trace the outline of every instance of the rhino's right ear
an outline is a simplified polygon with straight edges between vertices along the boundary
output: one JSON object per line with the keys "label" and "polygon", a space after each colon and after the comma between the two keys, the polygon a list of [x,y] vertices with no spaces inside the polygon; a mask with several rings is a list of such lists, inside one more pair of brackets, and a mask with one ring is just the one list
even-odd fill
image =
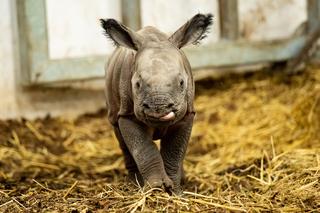
{"label": "rhino's right ear", "polygon": [[181,27],[172,35],[170,36],[169,40],[179,48],[181,48],[190,44],[197,44],[203,39],[207,36],[208,30],[210,26],[212,23],[212,18],[213,18],[212,14],[197,14]]}
{"label": "rhino's right ear", "polygon": [[113,19],[100,19],[101,26],[102,26],[105,31],[106,36],[109,38],[114,42],[116,46],[121,46],[129,48],[134,50],[138,50],[142,45],[142,36],[141,36],[132,30],[125,26],[121,24],[117,21]]}

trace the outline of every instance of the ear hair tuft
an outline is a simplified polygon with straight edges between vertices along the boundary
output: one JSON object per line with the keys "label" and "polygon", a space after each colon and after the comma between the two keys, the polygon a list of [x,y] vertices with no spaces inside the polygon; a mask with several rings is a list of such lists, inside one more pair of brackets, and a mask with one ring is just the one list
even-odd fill
{"label": "ear hair tuft", "polygon": [[209,28],[213,21],[213,15],[209,13],[210,14],[201,14],[199,13],[195,15],[183,25],[175,32],[169,37],[169,41],[170,41],[180,49],[181,48],[190,44],[199,44],[201,40],[207,37],[207,33],[209,32]]}
{"label": "ear hair tuft", "polygon": [[111,39],[116,46],[122,46],[136,50],[138,49],[139,37],[136,33],[131,30],[114,19],[100,19],[100,22],[102,27],[105,31],[105,35],[110,39]]}
{"label": "ear hair tuft", "polygon": [[[203,14],[198,13],[194,18],[195,19],[191,20],[196,22],[195,24],[196,26],[201,32],[198,37],[192,44],[196,45],[200,44],[200,41],[207,37],[207,35],[210,31],[210,26],[212,25],[213,21],[213,15],[211,14],[210,13],[205,15]],[[201,30],[202,28],[202,32]]]}
{"label": "ear hair tuft", "polygon": [[118,47],[119,45],[119,43],[112,37],[111,32],[112,31],[110,31],[112,27],[117,28],[114,26],[118,26],[118,24],[116,20],[112,19],[99,19],[101,26],[104,30],[103,34],[114,44],[114,46]]}

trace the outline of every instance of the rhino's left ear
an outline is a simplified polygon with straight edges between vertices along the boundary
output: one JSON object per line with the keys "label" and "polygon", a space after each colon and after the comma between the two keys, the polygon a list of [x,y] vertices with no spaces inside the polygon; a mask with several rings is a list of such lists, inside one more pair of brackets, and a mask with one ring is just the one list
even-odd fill
{"label": "rhino's left ear", "polygon": [[197,14],[181,27],[172,35],[170,36],[169,40],[179,48],[181,48],[184,46],[191,44],[198,44],[202,39],[206,37],[206,33],[208,32],[209,27],[212,23],[212,18],[213,18],[212,14]]}
{"label": "rhino's left ear", "polygon": [[136,50],[137,50],[141,47],[143,42],[143,38],[138,34],[129,28],[124,25],[113,19],[100,19],[101,27],[105,30],[105,34],[114,42],[116,46],[121,46]]}

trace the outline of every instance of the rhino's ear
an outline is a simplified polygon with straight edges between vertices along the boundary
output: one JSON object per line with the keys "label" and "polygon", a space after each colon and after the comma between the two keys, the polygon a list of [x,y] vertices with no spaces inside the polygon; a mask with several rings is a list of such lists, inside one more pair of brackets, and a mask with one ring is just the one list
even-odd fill
{"label": "rhino's ear", "polygon": [[114,42],[116,46],[121,46],[136,50],[138,50],[142,45],[142,37],[138,34],[132,30],[113,19],[100,19],[100,22],[102,27],[105,31],[106,36],[109,38]]}
{"label": "rhino's ear", "polygon": [[208,35],[205,35],[208,33],[209,27],[212,23],[212,18],[213,18],[212,14],[197,14],[186,23],[177,30],[174,34],[170,36],[169,40],[179,48],[181,48],[184,46],[191,44],[197,44]]}

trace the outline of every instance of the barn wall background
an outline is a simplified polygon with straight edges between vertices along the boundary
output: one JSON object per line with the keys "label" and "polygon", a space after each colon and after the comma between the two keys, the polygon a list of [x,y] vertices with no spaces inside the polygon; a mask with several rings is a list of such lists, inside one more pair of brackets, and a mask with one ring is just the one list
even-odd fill
{"label": "barn wall background", "polygon": [[0,113],[1,117],[7,116],[10,117],[15,115],[15,79],[14,75],[15,71],[13,51],[13,37],[11,23],[11,17],[10,0],[0,0],[0,33],[1,31],[0,38],[0,95],[1,99],[0,104]]}
{"label": "barn wall background", "polygon": [[[40,87],[34,88],[26,88],[21,86],[20,73],[24,71],[19,69],[18,46],[16,27],[15,0],[0,0],[0,98],[0,118],[10,118],[22,116],[32,118],[49,114],[74,116],[80,113],[93,111],[104,106],[103,80],[86,81],[60,84],[59,87],[49,88]],[[97,20],[102,17],[112,17],[120,19],[121,15],[121,5],[119,0],[47,0],[47,15],[50,58],[70,58],[91,55],[105,55],[110,53],[114,47],[103,37]],[[250,0],[246,1],[239,1],[240,27],[240,33],[243,39],[260,40],[283,38],[290,36],[299,25],[306,20],[306,1],[296,0]],[[163,0],[141,0],[142,26],[153,25],[166,32],[172,32],[176,29],[195,13],[200,12],[212,12],[215,16],[214,26],[209,37],[205,42],[218,42],[219,38],[218,19],[218,5],[216,0],[181,0],[170,2]]]}

